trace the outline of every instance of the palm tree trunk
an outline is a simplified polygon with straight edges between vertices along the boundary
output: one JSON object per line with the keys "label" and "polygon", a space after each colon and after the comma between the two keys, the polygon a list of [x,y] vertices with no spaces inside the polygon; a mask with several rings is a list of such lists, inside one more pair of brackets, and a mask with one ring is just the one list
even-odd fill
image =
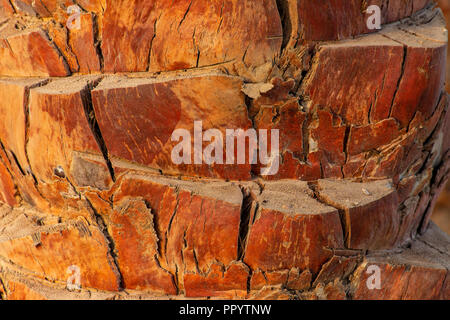
{"label": "palm tree trunk", "polygon": [[[166,298],[311,299],[450,299],[450,238],[429,221],[432,210],[450,174],[449,99],[444,87],[448,37],[442,12],[427,0],[389,1],[232,0],[228,1],[144,1],[116,0],[80,1],[70,7],[56,1],[0,1],[0,297],[6,299]],[[373,30],[378,18],[383,28]]]}

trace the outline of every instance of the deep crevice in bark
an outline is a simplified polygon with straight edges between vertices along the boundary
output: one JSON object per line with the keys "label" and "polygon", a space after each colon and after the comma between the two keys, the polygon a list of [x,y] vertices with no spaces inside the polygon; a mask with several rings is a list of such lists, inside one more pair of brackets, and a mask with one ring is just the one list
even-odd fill
{"label": "deep crevice in bark", "polygon": [[290,5],[290,1],[288,0],[276,0],[277,8],[280,16],[283,33],[283,39],[281,49],[281,54],[288,45],[291,40],[293,40],[293,23],[291,15]]}
{"label": "deep crevice in bark", "polygon": [[51,47],[54,49],[62,60],[63,65],[65,70],[66,70],[67,76],[73,75],[69,64],[66,57],[64,55],[61,50],[56,44],[52,38],[49,34],[47,30],[41,29],[45,36],[49,42]]}
{"label": "deep crevice in bark", "polygon": [[94,42],[94,46],[99,60],[100,66],[100,70],[103,71],[104,69],[104,59],[102,49],[102,42],[101,35],[99,30],[98,17],[96,14],[92,14],[93,24]]}
{"label": "deep crevice in bark", "polygon": [[[28,163],[27,164],[29,168],[30,173],[32,174],[34,179],[37,185],[37,181],[36,179],[32,173],[32,170],[28,153],[28,148],[27,148],[29,140],[30,117],[30,91],[35,88],[42,87],[48,84],[51,80],[50,79],[46,79],[42,81],[41,81],[30,86],[25,87],[23,106],[23,110],[25,119],[25,141],[24,150],[26,159]],[[17,158],[15,158],[15,159],[18,164]]]}
{"label": "deep crevice in bark", "polygon": [[22,166],[18,160],[16,154],[12,151],[10,151],[10,153],[14,161],[14,162],[22,175],[25,176],[26,174]]}
{"label": "deep crevice in bark", "polygon": [[108,230],[107,224],[102,216],[98,212],[90,201],[85,197],[87,203],[92,212],[92,218],[97,224],[100,230],[104,236],[107,243],[108,249],[108,253],[110,256],[112,261],[109,261],[111,265],[112,270],[116,273],[118,283],[119,291],[123,291],[125,287],[124,282],[123,276],[120,270],[119,266],[118,259],[115,249],[115,244],[113,239]]}
{"label": "deep crevice in bark", "polygon": [[256,201],[255,197],[250,190],[246,189],[245,187],[241,187],[243,197],[242,206],[241,204],[240,222],[238,235],[238,239],[237,260],[242,261],[245,256],[245,251],[250,230],[251,222],[251,218],[255,213],[255,201]]}
{"label": "deep crevice in bark", "polygon": [[109,153],[106,146],[106,143],[103,138],[95,113],[92,100],[92,95],[91,91],[100,83],[101,79],[97,80],[99,81],[94,82],[90,82],[82,93],[83,106],[84,108],[86,118],[97,143],[101,151],[109,171],[112,180],[115,182],[116,180],[114,169],[111,161],[109,157]]}

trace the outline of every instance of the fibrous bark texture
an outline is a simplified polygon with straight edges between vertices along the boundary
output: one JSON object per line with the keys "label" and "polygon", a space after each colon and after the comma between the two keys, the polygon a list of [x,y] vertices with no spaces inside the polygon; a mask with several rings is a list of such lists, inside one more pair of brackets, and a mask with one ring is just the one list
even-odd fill
{"label": "fibrous bark texture", "polygon": [[[444,87],[448,37],[442,12],[427,0],[387,1],[339,0],[321,1],[299,0],[162,1],[88,0],[0,0],[0,299],[140,299],[144,298],[321,299],[450,299],[450,238],[428,221],[438,197],[450,174],[450,122],[449,99]],[[253,162],[246,153],[244,162],[228,161],[228,150],[215,158],[217,162],[195,161],[180,164],[173,160],[174,132],[184,130],[191,133],[192,145],[206,150],[211,142],[201,138],[202,133],[215,132],[216,137],[240,129],[244,132],[279,132],[277,169],[267,176],[265,169],[274,167],[273,160],[262,162],[261,149],[273,150],[273,135],[266,146],[259,144],[259,158]],[[382,30],[369,30],[366,21],[370,4],[379,6]],[[68,269],[75,267],[80,271],[80,288],[67,289]],[[380,272],[381,283],[371,287],[373,266]],[[234,161],[243,154],[233,139]],[[66,9],[76,5],[80,13],[74,16]]]}

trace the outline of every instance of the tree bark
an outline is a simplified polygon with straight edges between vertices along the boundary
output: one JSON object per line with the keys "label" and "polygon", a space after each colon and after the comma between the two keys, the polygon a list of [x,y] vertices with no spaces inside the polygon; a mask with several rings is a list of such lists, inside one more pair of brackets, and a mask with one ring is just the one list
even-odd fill
{"label": "tree bark", "polygon": [[[428,220],[450,174],[450,127],[449,98],[444,89],[448,38],[442,11],[427,0],[387,1],[234,0],[230,1],[141,1],[119,0],[75,1],[80,9],[79,18],[66,12],[72,1],[0,1],[0,299],[210,298],[261,299],[450,299],[450,238]],[[173,162],[173,151],[180,142],[173,139],[173,132],[188,132],[190,148],[204,152],[210,143],[204,136],[211,131],[225,139],[228,130],[240,130],[271,135],[267,145],[259,144],[257,161],[236,162],[242,154],[237,145],[230,152],[234,159],[227,164],[228,143],[213,165],[193,153],[190,164]],[[380,6],[382,30],[367,29],[368,5]],[[261,151],[275,148],[273,132],[279,132],[279,156],[262,162]],[[80,289],[67,289],[68,271],[75,266],[80,272]],[[382,283],[373,282],[371,270],[379,270]],[[80,28],[69,27],[74,17]]]}

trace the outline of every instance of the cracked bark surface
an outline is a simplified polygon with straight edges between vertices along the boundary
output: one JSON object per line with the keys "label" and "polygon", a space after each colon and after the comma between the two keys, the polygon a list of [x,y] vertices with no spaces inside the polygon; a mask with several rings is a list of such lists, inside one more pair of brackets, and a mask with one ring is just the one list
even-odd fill
{"label": "cracked bark surface", "polygon": [[[444,88],[447,33],[441,11],[425,0],[393,1],[305,1],[301,0],[227,1],[179,1],[169,5],[162,1],[101,1],[13,0],[0,2],[0,299],[177,299],[186,298],[279,299],[450,299],[450,239],[429,221],[433,207],[450,174],[450,129],[449,98]],[[280,169],[274,176],[261,175],[262,164],[173,164],[171,133],[180,128],[193,133],[196,120],[203,120],[202,130],[217,129],[225,136],[227,129],[280,129]],[[375,32],[366,29],[365,11],[370,4],[381,5],[383,29]],[[81,268],[81,291],[66,290],[67,268],[73,264]],[[67,7],[76,3],[81,9],[81,30],[67,29]],[[369,290],[367,268],[374,264],[382,269],[382,290]]]}

